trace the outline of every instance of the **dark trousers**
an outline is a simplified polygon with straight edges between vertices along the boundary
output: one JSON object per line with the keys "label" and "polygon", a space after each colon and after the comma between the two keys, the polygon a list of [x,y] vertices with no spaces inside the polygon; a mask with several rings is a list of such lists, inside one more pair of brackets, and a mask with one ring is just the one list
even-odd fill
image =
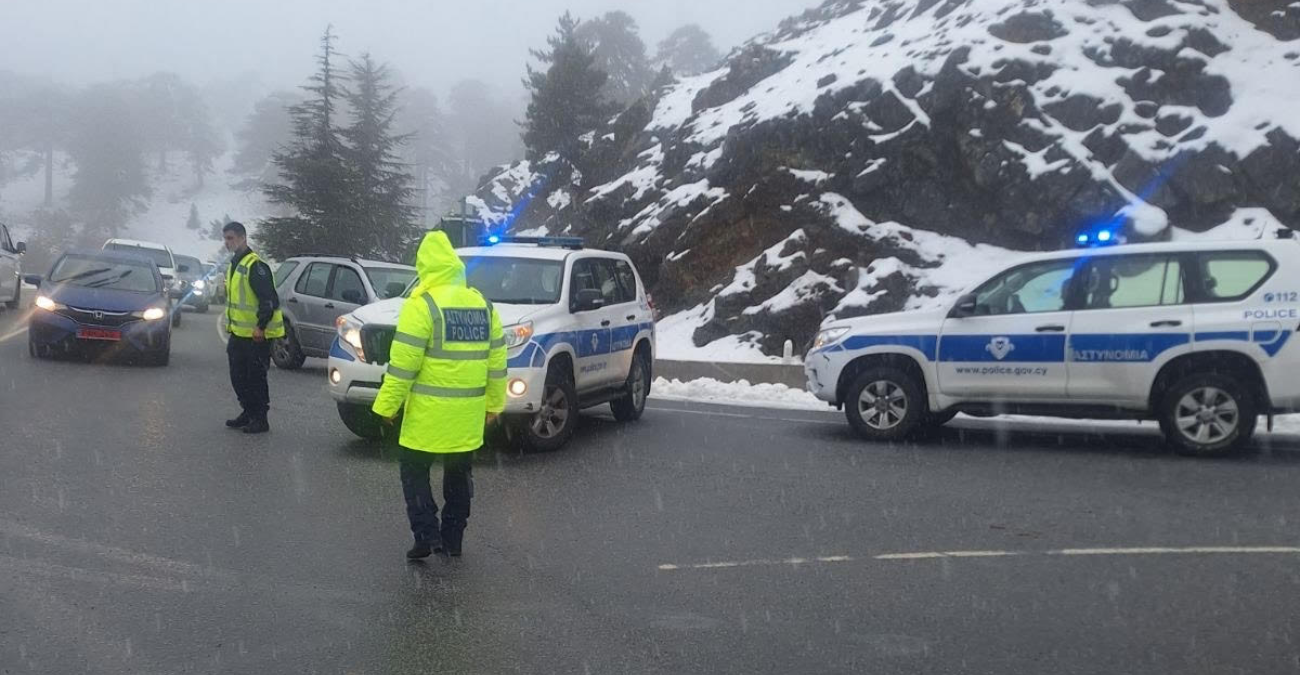
{"label": "dark trousers", "polygon": [[270,341],[256,342],[250,338],[244,338],[230,335],[227,346],[230,380],[241,407],[248,416],[254,419],[262,419],[266,417],[270,401],[267,377],[270,359]]}
{"label": "dark trousers", "polygon": [[[470,506],[473,495],[472,464],[472,452],[437,454],[401,448],[400,474],[411,530],[417,542],[443,542],[457,550],[470,513]],[[432,465],[440,461],[443,465],[443,494],[444,502],[440,528],[437,507],[431,488],[430,473]]]}

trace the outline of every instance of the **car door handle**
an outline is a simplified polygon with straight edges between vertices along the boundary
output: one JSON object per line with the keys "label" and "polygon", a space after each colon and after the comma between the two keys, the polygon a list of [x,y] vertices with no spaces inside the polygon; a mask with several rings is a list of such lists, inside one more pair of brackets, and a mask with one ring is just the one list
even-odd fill
{"label": "car door handle", "polygon": [[603,327],[607,327],[611,325],[611,321],[609,320],[603,320],[600,325]]}
{"label": "car door handle", "polygon": [[628,315],[624,318],[629,321],[632,321],[636,319],[636,315],[634,314],[632,315]]}
{"label": "car door handle", "polygon": [[333,303],[326,303],[323,308],[333,309],[336,307]]}
{"label": "car door handle", "polygon": [[298,302],[299,302],[297,298],[289,298],[288,303],[294,304],[298,304]]}
{"label": "car door handle", "polygon": [[1036,330],[1038,332],[1064,332],[1066,328],[1062,325],[1057,325],[1053,324],[1051,325],[1045,325],[1037,327]]}
{"label": "car door handle", "polygon": [[1182,325],[1182,321],[1178,320],[1161,320],[1149,323],[1151,327],[1177,327]]}

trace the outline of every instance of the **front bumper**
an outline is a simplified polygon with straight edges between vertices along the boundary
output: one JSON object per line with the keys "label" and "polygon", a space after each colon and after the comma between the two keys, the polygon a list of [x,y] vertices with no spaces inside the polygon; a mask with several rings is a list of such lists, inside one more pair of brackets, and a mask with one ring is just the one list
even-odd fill
{"label": "front bumper", "polygon": [[804,364],[804,370],[807,381],[807,388],[815,397],[832,405],[838,405],[837,383],[832,372],[832,365],[829,357],[826,352],[816,352],[806,356]]}
{"label": "front bumper", "polygon": [[[369,406],[376,400],[387,366],[360,361],[352,350],[336,338],[332,344],[327,364],[327,381],[330,395],[336,402]],[[508,369],[507,381],[506,414],[531,414],[540,409],[545,381],[545,368],[511,365]],[[517,397],[509,393],[513,382],[522,382],[525,392]],[[519,352],[510,361],[517,364],[519,355],[529,351],[525,348],[518,348],[511,353]]]}
{"label": "front bumper", "polygon": [[[63,352],[69,352],[84,347],[97,347],[103,349],[126,349],[139,353],[148,353],[170,348],[170,322],[166,320],[149,321],[135,320],[118,326],[79,322],[60,314],[36,309],[31,316],[28,328],[29,339],[36,344]],[[79,328],[88,328],[121,331],[121,340],[116,342],[78,339],[76,335]]]}
{"label": "front bumper", "polygon": [[192,289],[182,298],[182,305],[192,307],[202,307],[211,305],[211,298],[202,290]]}

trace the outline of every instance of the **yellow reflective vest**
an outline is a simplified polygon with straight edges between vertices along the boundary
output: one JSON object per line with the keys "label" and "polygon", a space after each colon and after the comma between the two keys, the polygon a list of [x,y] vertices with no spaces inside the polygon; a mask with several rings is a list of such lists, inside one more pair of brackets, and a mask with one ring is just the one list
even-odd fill
{"label": "yellow reflective vest", "polygon": [[422,242],[415,262],[420,282],[403,305],[391,349],[389,366],[372,410],[382,417],[389,418],[406,406],[399,443],[405,448],[432,453],[454,453],[474,451],[482,446],[486,414],[504,411],[507,356],[501,321],[493,307],[479,292],[466,285],[465,267],[443,232],[430,232]]}
{"label": "yellow reflective vest", "polygon": [[[227,282],[227,327],[229,332],[237,337],[251,338],[258,324],[258,299],[249,280],[249,272],[254,264],[261,261],[256,253],[250,251],[236,264],[233,259],[229,267]],[[285,337],[285,328],[281,310],[276,308],[265,329],[265,338],[270,339]]]}

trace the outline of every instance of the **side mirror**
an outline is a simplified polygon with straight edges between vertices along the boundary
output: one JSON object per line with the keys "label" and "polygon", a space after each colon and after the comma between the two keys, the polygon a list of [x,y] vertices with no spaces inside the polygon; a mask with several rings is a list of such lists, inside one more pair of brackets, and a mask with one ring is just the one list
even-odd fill
{"label": "side mirror", "polygon": [[598,289],[581,289],[575,295],[571,307],[571,312],[576,313],[590,311],[602,308],[605,304],[603,293]]}
{"label": "side mirror", "polygon": [[180,273],[185,273],[190,271],[190,266],[182,264],[177,267],[177,271]]}
{"label": "side mirror", "polygon": [[949,318],[962,318],[971,316],[976,313],[977,301],[977,297],[973,294],[965,294],[958,298],[949,314]]}
{"label": "side mirror", "polygon": [[364,298],[360,290],[353,289],[347,289],[342,292],[341,297],[343,301],[353,304],[364,304]]}
{"label": "side mirror", "polygon": [[25,254],[27,249],[25,242],[17,242],[15,246],[15,253],[20,254]]}
{"label": "side mirror", "polygon": [[22,280],[27,284],[39,288],[42,282],[42,277],[39,275],[25,275]]}

